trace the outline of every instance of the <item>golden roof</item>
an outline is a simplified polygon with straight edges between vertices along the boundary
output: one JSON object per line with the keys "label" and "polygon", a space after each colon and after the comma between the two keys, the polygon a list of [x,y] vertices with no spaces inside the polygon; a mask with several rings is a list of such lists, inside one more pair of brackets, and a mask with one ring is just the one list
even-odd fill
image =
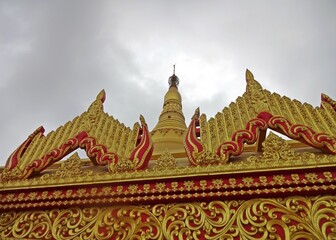
{"label": "golden roof", "polygon": [[307,103],[302,103],[295,99],[291,99],[285,96],[281,96],[277,93],[273,93],[261,87],[260,83],[255,80],[253,75],[248,69],[246,72],[246,80],[247,84],[245,93],[232,102],[220,112],[219,112],[208,120],[205,114],[202,114],[200,124],[204,134],[201,134],[204,143],[207,144],[210,149],[216,149],[223,141],[230,141],[233,134],[239,130],[244,129],[249,120],[256,117],[261,112],[268,112],[275,116],[281,116],[287,119],[293,124],[301,124],[309,127],[313,129],[317,132],[326,133],[336,137],[336,112],[331,105],[324,102],[321,103],[322,107],[314,107]]}
{"label": "golden roof", "polygon": [[[303,103],[264,89],[254,78],[251,72],[247,70],[246,75],[247,86],[245,93],[214,116],[208,120],[205,114],[200,114],[198,109],[187,130],[182,109],[182,99],[178,89],[178,77],[174,74],[169,80],[170,86],[164,97],[163,109],[161,113],[157,125],[150,133],[142,116],[141,124],[135,123],[132,130],[103,111],[103,104],[105,97],[105,91],[100,92],[96,99],[84,113],[55,130],[44,136],[43,128],[39,128],[27,138],[9,158],[5,167],[0,173],[2,184],[7,186],[7,181],[19,180],[18,185],[22,184],[19,179],[37,179],[46,174],[53,174],[59,166],[58,161],[64,159],[73,151],[79,148],[84,149],[89,159],[82,160],[83,164],[79,168],[84,167],[93,172],[92,178],[77,176],[66,181],[62,179],[65,184],[74,181],[89,182],[95,179],[108,180],[129,177],[143,178],[157,176],[169,176],[179,174],[183,175],[194,172],[205,174],[210,171],[240,169],[232,165],[220,165],[225,163],[232,157],[229,162],[233,164],[252,155],[262,154],[262,144],[266,136],[266,127],[273,129],[269,123],[262,127],[256,127],[252,130],[248,128],[253,127],[256,121],[266,121],[258,117],[263,113],[267,113],[269,117],[279,117],[288,125],[273,128],[288,137],[294,139],[287,143],[294,148],[302,148],[309,152],[323,151],[311,159],[328,157],[327,165],[334,161],[336,128],[336,113],[333,107],[333,100],[324,95],[321,107],[313,107],[307,103]],[[212,165],[201,169],[194,169],[192,165],[205,165]],[[167,172],[155,170],[167,167]],[[194,140],[187,139],[194,134]],[[291,132],[283,127],[290,127]],[[170,172],[169,167],[176,168]],[[226,154],[223,159],[222,153]],[[271,166],[266,164],[265,168]],[[311,163],[316,164],[315,160]]]}
{"label": "golden roof", "polygon": [[[336,142],[335,138],[336,116],[336,103],[329,97],[323,94],[320,108],[267,91],[256,81],[251,73],[246,71],[247,88],[244,94],[209,120],[197,109],[187,129],[185,125],[181,99],[178,89],[178,78],[174,75],[169,79],[170,87],[164,99],[164,106],[157,125],[150,135],[143,116],[131,130],[103,111],[104,91],[99,94],[88,110],[63,126],[45,136],[41,126],[34,132],[13,152],[4,168],[0,170],[0,235],[1,239],[107,239],[191,239],[251,238],[258,239],[335,239]],[[266,129],[277,131],[295,140],[286,140],[271,132],[266,138]],[[81,147],[90,159],[81,159],[77,153],[69,154]],[[153,156],[153,145],[157,150]]]}

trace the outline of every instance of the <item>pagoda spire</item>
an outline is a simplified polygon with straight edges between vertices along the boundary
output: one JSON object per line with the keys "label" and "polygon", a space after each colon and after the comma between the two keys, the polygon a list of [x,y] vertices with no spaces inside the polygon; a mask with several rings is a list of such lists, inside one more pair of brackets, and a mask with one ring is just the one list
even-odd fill
{"label": "pagoda spire", "polygon": [[184,151],[183,142],[183,136],[187,128],[185,123],[185,119],[184,115],[182,111],[182,98],[178,90],[179,78],[175,74],[175,66],[174,64],[173,75],[168,78],[169,88],[167,92],[164,97],[163,109],[160,115],[158,123],[152,131],[152,139],[154,146],[154,154],[162,154],[167,148],[170,152],[175,151]]}
{"label": "pagoda spire", "polygon": [[172,87],[174,87],[178,88],[179,83],[179,79],[175,74],[175,63],[173,66],[173,75],[170,77],[169,77],[168,81],[170,89]]}

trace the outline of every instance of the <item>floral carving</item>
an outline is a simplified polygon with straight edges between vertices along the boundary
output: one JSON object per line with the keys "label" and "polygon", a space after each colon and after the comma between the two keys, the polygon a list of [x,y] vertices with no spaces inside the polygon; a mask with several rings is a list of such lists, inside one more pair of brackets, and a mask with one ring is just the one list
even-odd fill
{"label": "floral carving", "polygon": [[335,219],[336,213],[336,197],[328,195],[308,197],[294,196],[283,198],[259,198],[247,200],[236,200],[204,202],[159,204],[142,206],[134,205],[118,205],[107,207],[72,208],[16,212],[16,211],[5,212],[0,215],[0,235],[1,239],[100,239],[206,239],[210,240],[221,239],[335,239],[336,235],[335,231],[336,225]]}
{"label": "floral carving", "polygon": [[125,158],[121,158],[121,159],[116,165],[112,164],[109,164],[108,167],[110,172],[125,172],[134,170],[134,163],[129,159]]}
{"label": "floral carving", "polygon": [[266,163],[268,162],[272,162],[277,163],[284,162],[303,161],[308,161],[313,159],[317,156],[312,153],[301,153],[301,154],[294,152],[294,150],[288,145],[287,141],[272,132],[270,132],[266,139],[262,144],[262,154],[260,157],[252,156],[248,158],[248,161],[253,162],[257,161]]}
{"label": "floral carving", "polygon": [[176,160],[170,152],[166,149],[165,151],[159,158],[156,162],[153,168],[155,170],[159,171],[168,169],[172,169],[176,168],[177,165]]}
{"label": "floral carving", "polygon": [[54,178],[65,178],[79,176],[92,176],[93,172],[94,171],[82,171],[81,168],[82,164],[82,160],[80,158],[76,152],[75,154],[71,155],[70,158],[65,161],[61,163],[60,167],[57,169],[55,173],[51,174],[44,174],[41,179]]}

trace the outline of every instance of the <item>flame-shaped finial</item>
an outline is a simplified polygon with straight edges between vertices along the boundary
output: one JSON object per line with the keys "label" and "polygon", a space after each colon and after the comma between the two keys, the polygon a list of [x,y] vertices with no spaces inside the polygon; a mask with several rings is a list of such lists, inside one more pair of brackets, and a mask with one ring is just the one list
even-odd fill
{"label": "flame-shaped finial", "polygon": [[142,116],[141,113],[139,118],[142,126],[146,126],[147,125],[144,117],[143,118],[143,114]]}
{"label": "flame-shaped finial", "polygon": [[248,82],[254,80],[254,76],[250,70],[248,69],[246,69],[246,81]]}
{"label": "flame-shaped finial", "polygon": [[194,120],[198,119],[200,115],[200,110],[198,106],[197,108],[194,113],[194,114],[191,119]]}

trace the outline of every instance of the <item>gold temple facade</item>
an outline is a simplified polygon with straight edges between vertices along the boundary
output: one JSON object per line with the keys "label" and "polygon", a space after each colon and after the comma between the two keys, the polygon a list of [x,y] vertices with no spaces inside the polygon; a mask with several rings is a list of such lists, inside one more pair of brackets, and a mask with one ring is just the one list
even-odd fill
{"label": "gold temple facade", "polygon": [[[336,239],[336,102],[323,93],[320,106],[315,107],[264,89],[251,72],[246,70],[246,91],[213,117],[209,118],[197,108],[191,120],[186,122],[182,109],[182,98],[178,88],[179,79],[174,73],[169,79],[169,87],[163,99],[163,108],[155,127],[150,131],[143,116],[132,127],[128,127],[104,111],[105,91],[100,92],[86,111],[45,136],[43,127],[38,127],[9,157],[5,166],[0,169],[0,239],[247,239]],[[85,151],[87,158],[81,159],[75,151],[79,149]]]}

